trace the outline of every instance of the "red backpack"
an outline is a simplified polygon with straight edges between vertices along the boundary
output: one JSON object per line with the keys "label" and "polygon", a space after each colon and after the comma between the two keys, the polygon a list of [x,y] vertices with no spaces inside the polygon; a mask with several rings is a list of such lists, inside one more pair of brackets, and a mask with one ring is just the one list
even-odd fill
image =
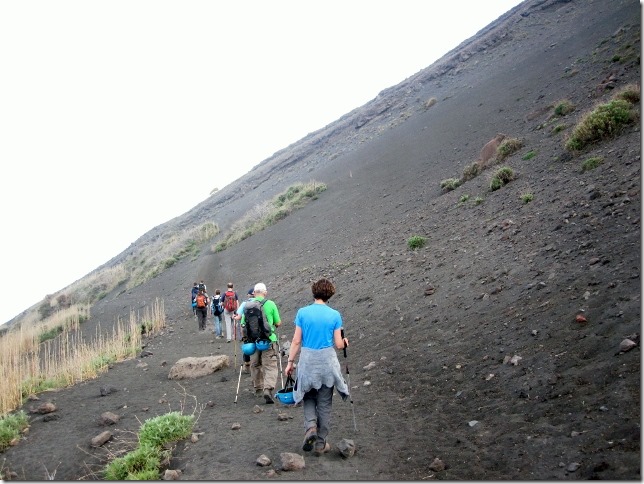
{"label": "red backpack", "polygon": [[224,309],[229,312],[234,312],[236,309],[236,305],[235,292],[231,291],[227,291],[225,294],[224,305]]}
{"label": "red backpack", "polygon": [[201,294],[198,294],[196,298],[197,307],[202,308],[206,307],[206,299],[205,295]]}

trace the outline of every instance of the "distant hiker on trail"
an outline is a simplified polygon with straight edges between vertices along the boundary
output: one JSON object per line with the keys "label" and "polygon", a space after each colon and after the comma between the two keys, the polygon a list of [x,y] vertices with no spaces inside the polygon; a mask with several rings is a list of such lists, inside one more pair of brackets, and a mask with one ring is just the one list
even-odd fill
{"label": "distant hiker on trail", "polygon": [[197,282],[194,282],[191,292],[191,302],[193,313],[196,317],[197,313],[196,308],[196,301],[195,299],[199,291]]}
{"label": "distant hiker on trail", "polygon": [[303,402],[305,436],[302,449],[306,451],[314,450],[315,455],[321,455],[330,449],[330,445],[327,441],[331,416],[333,390],[334,386],[344,401],[349,397],[349,389],[343,377],[335,348],[342,349],[348,346],[348,340],[342,337],[342,319],[340,313],[326,304],[335,292],[335,287],[331,281],[323,278],[312,284],[314,303],[299,309],[295,319],[295,332],[291,343],[287,365],[284,371],[287,376],[293,372],[295,358],[301,348],[294,394],[295,403]]}
{"label": "distant hiker on trail", "polygon": [[205,282],[202,280],[201,280],[198,286],[198,289],[201,290],[203,290],[207,295],[207,288]]}
{"label": "distant hiker on trail", "polygon": [[205,330],[207,317],[208,305],[209,303],[207,294],[203,290],[199,290],[197,296],[195,297],[197,318],[198,318],[198,326],[200,331]]}
{"label": "distant hiker on trail", "polygon": [[[238,334],[240,339],[242,338],[242,334],[240,322],[242,317],[246,302],[254,298],[254,288],[250,288],[247,293],[247,300],[243,301],[240,305],[234,317],[235,321],[235,329],[239,328]],[[250,373],[250,356],[242,353],[244,363],[243,372],[246,373]]]}
{"label": "distant hiker on trail", "polygon": [[229,344],[234,337],[233,330],[233,319],[235,311],[237,311],[239,304],[238,296],[236,292],[233,288],[233,283],[229,282],[227,285],[227,290],[224,295],[224,299],[223,303],[224,309],[224,316],[226,327],[226,335],[227,341]]}
{"label": "distant hiker on trail", "polygon": [[267,349],[262,350],[258,348],[250,357],[251,376],[256,396],[263,394],[266,404],[274,404],[272,393],[276,385],[278,373],[278,354],[275,348],[277,337],[275,330],[281,323],[277,305],[272,301],[266,299],[267,289],[264,283],[257,283],[254,287],[254,298],[245,302],[244,311],[241,322],[243,340],[254,342],[267,340]]}
{"label": "distant hiker on trail", "polygon": [[216,340],[222,338],[222,329],[221,324],[223,312],[223,298],[219,289],[218,288],[212,298],[211,307],[211,311],[214,318],[214,327],[213,332],[216,336]]}

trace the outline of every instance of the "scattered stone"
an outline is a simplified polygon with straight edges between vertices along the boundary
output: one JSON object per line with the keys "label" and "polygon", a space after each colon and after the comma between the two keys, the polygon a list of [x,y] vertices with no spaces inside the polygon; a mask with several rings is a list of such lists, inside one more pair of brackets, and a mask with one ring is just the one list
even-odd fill
{"label": "scattered stone", "polygon": [[594,257],[589,260],[589,265],[593,265],[599,263],[601,259],[598,257]]}
{"label": "scattered stone", "polygon": [[152,356],[153,354],[152,352],[145,350],[147,351],[142,351],[139,356],[139,358],[143,358],[145,357]]}
{"label": "scattered stone", "polygon": [[208,401],[206,405],[207,406],[211,408],[215,406],[215,403],[212,401]]}
{"label": "scattered stone", "polygon": [[161,398],[160,400],[159,398],[159,404],[163,404],[167,403],[167,400],[165,398]]}
{"label": "scattered stone", "polygon": [[429,469],[436,472],[444,471],[446,467],[443,461],[437,457],[436,457],[429,466]]}
{"label": "scattered stone", "polygon": [[471,427],[473,427],[479,423],[477,420],[472,420],[468,422],[468,425]]}
{"label": "scattered stone", "polygon": [[140,362],[135,366],[138,368],[147,368],[148,364],[144,362]]}
{"label": "scattered stone", "polygon": [[241,428],[241,424],[238,422],[234,422],[231,426],[231,430],[239,430]]}
{"label": "scattered stone", "polygon": [[280,454],[282,470],[287,471],[291,471],[300,470],[305,468],[305,462],[303,456],[293,453],[286,452]]}
{"label": "scattered stone", "polygon": [[119,422],[120,418],[120,416],[115,414],[111,412],[104,412],[101,416],[101,423],[105,425],[113,425]]}
{"label": "scattered stone", "polygon": [[44,416],[42,420],[44,422],[56,421],[56,420],[60,419],[60,415],[56,414],[48,414]]}
{"label": "scattered stone", "polygon": [[113,393],[117,392],[117,390],[116,388],[111,386],[109,387],[105,387],[101,386],[100,389],[100,393],[101,397],[106,396]]}
{"label": "scattered stone", "polygon": [[38,396],[34,394],[30,394],[27,398],[28,401],[36,401],[40,400]]}
{"label": "scattered stone", "polygon": [[56,407],[53,403],[49,402],[47,402],[38,406],[32,413],[46,414],[54,412],[58,409]]}
{"label": "scattered stone", "polygon": [[581,433],[581,432],[576,431],[572,431],[571,433],[571,437],[576,437],[582,434]]}
{"label": "scattered stone", "polygon": [[277,473],[274,469],[270,469],[266,472],[266,476],[269,477],[274,477],[278,474]]}
{"label": "scattered stone", "polygon": [[566,468],[567,471],[570,472],[574,472],[578,470],[580,468],[581,464],[576,462],[572,462],[574,463],[570,463]]}
{"label": "scattered stone", "polygon": [[534,336],[537,336],[538,334],[538,330],[532,330],[531,334]]}
{"label": "scattered stone", "polygon": [[367,380],[365,382],[364,380],[363,386],[370,386],[371,384],[371,382]]}
{"label": "scattered stone", "polygon": [[510,362],[511,358],[509,355],[506,355],[503,360],[503,364],[508,364]]}
{"label": "scattered stone", "polygon": [[429,296],[434,294],[435,292],[435,287],[431,284],[427,286],[424,291],[425,296]]}
{"label": "scattered stone", "polygon": [[167,364],[167,360],[166,362],[165,360],[161,362],[160,365],[160,366],[165,367]]}
{"label": "scattered stone", "polygon": [[637,343],[628,338],[623,340],[620,344],[619,348],[620,352],[627,352],[636,347]]}
{"label": "scattered stone", "polygon": [[146,412],[149,411],[149,407],[144,407],[143,406],[142,411]]}
{"label": "scattered stone", "polygon": [[493,377],[494,379],[495,374],[491,373],[489,374],[485,377],[486,382],[487,381],[490,381]]}
{"label": "scattered stone", "polygon": [[367,371],[373,369],[376,365],[375,361],[372,361],[367,365],[363,367],[363,370]]}
{"label": "scattered stone", "polygon": [[265,467],[271,465],[271,461],[269,457],[264,454],[262,454],[257,458],[256,463],[259,466]]}
{"label": "scattered stone", "polygon": [[522,357],[518,355],[514,355],[510,360],[510,364],[514,366],[517,366],[522,358]]}
{"label": "scattered stone", "polygon": [[227,355],[214,355],[216,356],[198,357],[192,357],[182,358],[173,365],[169,372],[168,379],[176,380],[191,379],[206,376],[224,368],[230,367],[230,357]]}
{"label": "scattered stone", "polygon": [[109,431],[105,431],[91,439],[91,446],[94,447],[100,447],[112,438],[112,433]]}
{"label": "scattered stone", "polygon": [[182,471],[177,469],[178,470],[166,469],[163,476],[163,480],[180,480],[180,478]]}
{"label": "scattered stone", "polygon": [[607,406],[603,405],[601,406],[600,407],[600,411],[604,411],[604,412],[609,410],[609,408]]}
{"label": "scattered stone", "polygon": [[284,413],[278,413],[277,419],[280,421],[286,421],[290,418],[288,414]]}
{"label": "scattered stone", "polygon": [[191,442],[193,443],[197,443],[199,440],[199,438],[197,434],[193,433],[191,436]]}
{"label": "scattered stone", "polygon": [[583,323],[587,322],[587,320],[585,316],[581,314],[578,314],[575,319],[577,320],[575,321],[579,323]]}
{"label": "scattered stone", "polygon": [[259,413],[263,412],[263,410],[259,405],[255,405],[253,409],[254,414],[255,413]]}
{"label": "scattered stone", "polygon": [[354,441],[350,439],[343,439],[337,443],[336,447],[342,456],[346,458],[350,458],[354,455],[356,450]]}

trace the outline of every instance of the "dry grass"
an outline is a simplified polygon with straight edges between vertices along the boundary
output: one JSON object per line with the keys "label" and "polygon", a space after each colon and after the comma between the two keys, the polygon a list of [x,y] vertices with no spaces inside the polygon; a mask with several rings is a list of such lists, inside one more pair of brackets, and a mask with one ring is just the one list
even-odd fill
{"label": "dry grass", "polygon": [[[95,378],[106,370],[109,364],[131,357],[137,353],[141,346],[141,323],[137,314],[131,311],[128,323],[116,322],[111,332],[103,333],[98,325],[94,338],[85,338],[77,324],[70,324],[55,338],[39,343],[42,330],[37,327],[21,327],[7,333],[0,340],[0,414],[4,415],[20,406],[26,396],[48,389],[66,387],[82,381]],[[165,314],[163,301],[157,299],[152,308],[145,308],[143,322],[149,325],[151,331],[156,331],[165,326]]]}

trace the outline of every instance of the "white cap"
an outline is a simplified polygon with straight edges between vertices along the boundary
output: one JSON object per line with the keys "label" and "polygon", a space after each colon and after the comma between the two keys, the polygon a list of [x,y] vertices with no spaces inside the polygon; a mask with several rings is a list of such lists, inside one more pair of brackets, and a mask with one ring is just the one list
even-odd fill
{"label": "white cap", "polygon": [[263,283],[257,283],[254,287],[254,291],[256,294],[259,293],[267,292],[267,289],[265,284]]}

